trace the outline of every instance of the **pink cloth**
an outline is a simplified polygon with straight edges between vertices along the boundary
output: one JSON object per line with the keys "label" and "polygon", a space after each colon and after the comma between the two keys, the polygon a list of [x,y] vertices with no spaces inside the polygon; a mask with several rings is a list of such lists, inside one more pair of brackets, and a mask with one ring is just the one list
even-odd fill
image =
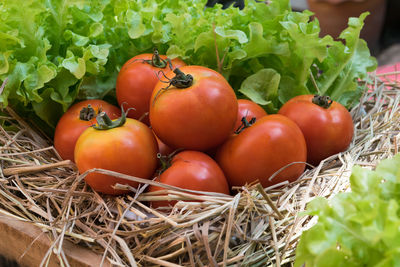
{"label": "pink cloth", "polygon": [[393,65],[387,65],[379,66],[376,71],[377,74],[385,74],[387,73],[389,75],[379,76],[384,82],[400,82],[400,62],[399,62]]}

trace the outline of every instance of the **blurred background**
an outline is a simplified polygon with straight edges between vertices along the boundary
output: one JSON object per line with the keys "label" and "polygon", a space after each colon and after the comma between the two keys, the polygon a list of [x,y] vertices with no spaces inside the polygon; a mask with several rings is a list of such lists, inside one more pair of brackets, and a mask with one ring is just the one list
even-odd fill
{"label": "blurred background", "polygon": [[367,41],[369,47],[372,53],[378,60],[379,65],[391,65],[400,62],[400,0],[291,0],[292,10],[300,11],[307,9],[311,10],[320,21],[321,31],[321,35],[329,34],[336,38],[346,26],[348,17],[353,16],[358,16],[365,11],[369,11],[370,13],[365,22],[365,25],[361,34],[362,38]]}

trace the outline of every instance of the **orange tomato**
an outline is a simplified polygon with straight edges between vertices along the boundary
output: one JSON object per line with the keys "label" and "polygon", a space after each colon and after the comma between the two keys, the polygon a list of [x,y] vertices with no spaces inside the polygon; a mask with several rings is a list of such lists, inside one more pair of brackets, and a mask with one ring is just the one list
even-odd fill
{"label": "orange tomato", "polygon": [[[104,130],[100,130],[93,128],[89,128],[83,132],[76,143],[75,152],[75,159],[79,172],[83,173],[88,170],[95,168],[100,168],[146,179],[151,178],[155,171],[157,164],[157,153],[158,149],[156,140],[151,130],[143,123],[137,120],[127,118],[125,123],[121,126]],[[102,193],[116,195],[127,192],[124,190],[119,190],[112,188],[116,183],[123,184],[127,184],[133,187],[137,187],[139,183],[108,175],[94,172],[87,175],[85,178],[86,183],[94,190]]]}
{"label": "orange tomato", "polygon": [[[117,77],[116,88],[116,94],[119,105],[126,103],[126,108],[134,108],[134,110],[129,110],[128,117],[136,119],[143,117],[143,122],[149,125],[149,119],[147,114],[149,111],[150,98],[155,85],[164,76],[159,71],[167,72],[176,67],[179,67],[187,65],[183,61],[177,58],[171,60],[171,67],[166,60],[168,56],[156,54],[141,54],[134,57],[127,61],[122,67]],[[158,62],[155,57],[159,56]]]}
{"label": "orange tomato", "polygon": [[[99,110],[106,112],[111,119],[116,119],[122,114],[119,108],[102,100],[94,100],[86,100],[75,104],[68,109],[59,120],[56,127],[54,137],[54,146],[61,158],[65,160],[68,159],[74,161],[74,149],[77,140],[84,130],[85,130],[96,123],[95,117],[99,112]],[[80,114],[83,108],[87,108],[89,104],[93,110],[81,118],[80,119]]]}

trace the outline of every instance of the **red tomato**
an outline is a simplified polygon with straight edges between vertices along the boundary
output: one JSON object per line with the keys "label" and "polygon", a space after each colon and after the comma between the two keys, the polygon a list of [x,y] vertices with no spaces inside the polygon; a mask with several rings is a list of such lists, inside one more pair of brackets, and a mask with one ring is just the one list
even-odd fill
{"label": "red tomato", "polygon": [[[126,103],[128,104],[124,107],[136,109],[134,110],[130,110],[127,116],[135,119],[139,119],[144,116],[142,121],[147,124],[149,124],[149,119],[146,115],[149,111],[150,98],[155,85],[160,79],[164,79],[162,75],[157,73],[160,71],[167,72],[171,69],[167,61],[161,62],[159,66],[157,66],[156,57],[158,55],[150,54],[140,54],[127,61],[122,67],[118,75],[116,85],[116,94],[119,105]],[[177,58],[171,60],[173,68],[187,65],[181,60]],[[164,55],[160,55],[160,60],[165,60],[168,58]],[[165,68],[160,66],[165,64]]]}
{"label": "red tomato", "polygon": [[[125,123],[121,126],[105,130],[99,130],[91,127],[83,132],[76,143],[75,152],[75,156],[76,164],[80,173],[95,168],[100,168],[146,179],[151,178],[157,166],[157,143],[151,130],[143,123],[137,120],[128,118]],[[98,192],[115,195],[126,193],[126,190],[117,190],[111,187],[117,183],[122,184],[127,184],[133,187],[137,187],[139,183],[108,175],[94,172],[87,175],[85,179],[92,189]]]}
{"label": "red tomato", "polygon": [[245,117],[247,121],[249,121],[253,118],[256,118],[256,120],[268,114],[266,112],[260,105],[250,100],[244,99],[238,99],[238,114],[236,122],[233,130],[237,130],[242,124],[242,118]]}
{"label": "red tomato", "polygon": [[170,154],[175,151],[173,149],[169,147],[165,144],[154,134],[155,137],[157,141],[158,147],[158,151],[161,155],[162,156],[166,156],[170,155]]}
{"label": "red tomato", "polygon": [[318,165],[320,161],[330,156],[343,151],[347,149],[353,137],[354,128],[352,118],[350,114],[344,106],[334,101],[331,104],[328,109],[313,103],[314,95],[300,95],[290,100],[282,106],[279,113],[291,119],[299,126],[303,133],[306,141],[308,157],[307,160],[310,164]]}
{"label": "red tomato", "polygon": [[[291,182],[295,180],[301,175],[305,168],[306,154],[306,146],[303,134],[298,126],[292,121],[282,115],[275,114],[262,117],[251,126],[245,129],[237,135],[233,135],[218,150],[216,156],[216,160],[224,172],[230,186],[242,186],[253,182],[257,180],[265,187],[287,180]],[[276,172],[282,168],[294,162],[304,162],[292,164],[280,172],[272,180],[268,179]]]}
{"label": "red tomato", "polygon": [[[170,86],[166,89],[167,85],[162,82],[158,82],[153,92],[150,102],[150,120],[153,130],[162,141],[172,148],[179,148],[203,151],[215,147],[223,142],[231,133],[236,119],[238,106],[236,96],[231,87],[222,75],[210,69],[199,66],[187,66],[180,69],[183,73],[178,70],[173,71],[177,74],[173,79]],[[174,86],[175,81],[179,83]],[[190,77],[193,79],[191,84]]]}
{"label": "red tomato", "polygon": [[[54,146],[63,160],[69,159],[74,161],[74,150],[76,141],[83,131],[96,123],[95,117],[99,112],[99,110],[106,112],[108,116],[112,119],[118,118],[121,114],[121,112],[119,108],[102,100],[86,100],[75,104],[69,108],[67,112],[63,114],[63,115],[58,122],[55,130],[54,139]],[[81,119],[80,114],[83,108],[87,108],[89,104],[93,109],[93,113]]]}
{"label": "red tomato", "polygon": [[[181,188],[199,191],[214,192],[229,194],[229,187],[223,172],[216,162],[210,157],[202,152],[194,151],[183,151],[174,156],[171,162],[171,166],[160,175],[157,181],[166,184]],[[176,201],[152,201],[152,207],[154,208],[171,205],[171,206],[175,205]],[[164,190],[164,188],[155,186],[149,186],[149,192]]]}

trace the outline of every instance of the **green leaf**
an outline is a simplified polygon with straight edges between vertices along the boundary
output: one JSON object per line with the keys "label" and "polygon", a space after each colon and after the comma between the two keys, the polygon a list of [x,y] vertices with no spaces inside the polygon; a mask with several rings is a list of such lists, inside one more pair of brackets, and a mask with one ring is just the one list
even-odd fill
{"label": "green leaf", "polygon": [[79,86],[79,98],[84,99],[102,99],[107,94],[115,88],[115,82],[117,74],[116,72],[115,72],[106,77],[102,78],[101,77],[89,76],[84,78]]}
{"label": "green leaf", "polygon": [[64,32],[64,37],[66,40],[70,40],[74,43],[73,44],[79,47],[84,46],[89,42],[89,38],[85,36],[82,36],[73,32],[69,30],[68,30]]}
{"label": "green leaf", "polygon": [[395,190],[388,190],[388,188],[395,188],[399,185],[400,153],[393,157],[395,158],[383,160],[377,167],[375,171],[364,169],[358,166],[354,167],[350,179],[352,192],[339,193],[328,201],[323,198],[316,198],[307,205],[307,214],[318,216],[318,222],[308,230],[302,233],[296,252],[296,259],[295,266],[307,265],[305,266],[396,266],[400,261],[400,234],[398,230],[400,226],[399,195]]}
{"label": "green leaf", "polygon": [[58,114],[61,114],[63,111],[62,106],[56,103],[51,99],[51,95],[54,91],[54,89],[52,88],[47,88],[40,96],[43,100],[40,102],[33,102],[32,105],[34,110],[39,117],[49,125],[55,127],[56,124],[59,118]]}
{"label": "green leaf", "polygon": [[103,25],[102,24],[97,22],[98,23],[94,23],[90,25],[89,34],[90,37],[96,37],[103,33],[104,29]]}
{"label": "green leaf", "polygon": [[215,33],[220,36],[224,38],[232,39],[237,40],[240,44],[247,43],[248,41],[246,34],[242,31],[238,30],[227,30],[222,27],[219,26],[215,28]]}
{"label": "green leaf", "polygon": [[83,58],[79,58],[75,56],[74,55],[71,51],[68,51],[67,54],[67,58],[64,59],[62,63],[62,66],[66,69],[70,71],[77,79],[81,79],[84,75],[86,71],[86,68],[85,61]]}
{"label": "green leaf", "polygon": [[145,33],[146,27],[142,22],[142,18],[140,14],[140,13],[132,11],[133,10],[128,10],[126,14],[127,20],[128,33],[130,38],[135,39],[140,38]]}
{"label": "green leaf", "polygon": [[271,69],[263,69],[250,76],[244,80],[239,91],[250,99],[258,104],[263,105],[267,105],[271,103],[272,99],[277,97],[277,93],[280,80],[280,75],[275,70]]}
{"label": "green leaf", "polygon": [[269,36],[264,36],[264,32],[262,24],[256,22],[252,22],[249,24],[250,38],[248,43],[243,47],[243,51],[247,53],[248,58],[251,58],[266,55],[271,53],[285,55],[288,51],[288,47],[287,43],[278,43],[273,37]]}
{"label": "green leaf", "polygon": [[5,51],[5,52],[0,54],[0,75],[3,74],[7,73],[9,70],[9,64],[8,60],[9,56],[14,52],[12,51]]}
{"label": "green leaf", "polygon": [[344,45],[340,42],[335,42],[333,46],[328,51],[328,59],[318,65],[322,74],[317,82],[322,94],[330,95],[334,99],[348,106],[349,103],[355,104],[355,102],[351,101],[360,95],[360,93],[355,95],[347,92],[355,92],[357,89],[357,79],[364,79],[366,76],[368,71],[373,71],[377,65],[376,59],[370,56],[370,53],[367,45],[365,41],[359,38],[360,32],[364,23],[364,20],[369,13],[364,13],[358,18],[353,18],[349,19],[349,27],[343,31],[339,37],[345,41],[346,45]]}
{"label": "green leaf", "polygon": [[358,166],[355,166],[352,171],[352,175],[350,176],[351,186],[352,191],[357,193],[361,195],[363,194],[367,194],[371,192],[375,192],[380,189],[379,188],[380,179],[378,175]]}

